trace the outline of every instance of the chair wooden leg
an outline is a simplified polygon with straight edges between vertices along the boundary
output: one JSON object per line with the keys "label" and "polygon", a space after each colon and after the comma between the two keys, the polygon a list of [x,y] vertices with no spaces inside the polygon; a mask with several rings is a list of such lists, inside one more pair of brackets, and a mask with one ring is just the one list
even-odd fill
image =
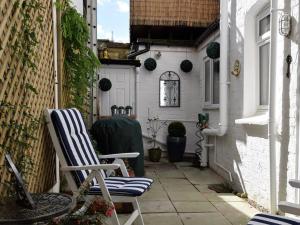
{"label": "chair wooden leg", "polygon": [[139,215],[136,219],[134,223],[134,225],[144,225],[144,223],[143,219],[139,205],[137,198],[134,198],[136,199],[132,202],[134,210],[138,210],[139,214]]}

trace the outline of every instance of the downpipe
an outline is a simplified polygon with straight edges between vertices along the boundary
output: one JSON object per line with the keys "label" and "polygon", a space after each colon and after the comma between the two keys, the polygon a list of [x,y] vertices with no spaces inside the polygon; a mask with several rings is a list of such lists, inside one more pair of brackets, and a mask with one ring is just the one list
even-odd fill
{"label": "downpipe", "polygon": [[220,23],[220,72],[220,110],[220,120],[218,128],[208,128],[203,130],[203,133],[208,136],[224,136],[227,131],[228,127],[228,84],[229,86],[228,77],[228,56],[229,34],[229,21],[228,4],[228,0],[221,0],[221,7],[220,14],[221,12]]}

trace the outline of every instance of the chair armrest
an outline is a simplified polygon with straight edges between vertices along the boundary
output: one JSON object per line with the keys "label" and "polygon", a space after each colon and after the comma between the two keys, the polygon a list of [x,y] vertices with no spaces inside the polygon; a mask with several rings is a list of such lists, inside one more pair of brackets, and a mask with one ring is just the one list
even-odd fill
{"label": "chair armrest", "polygon": [[108,159],[121,158],[119,159],[126,158],[135,158],[139,156],[141,154],[137,152],[132,152],[134,153],[126,153],[114,154],[104,155],[100,155],[98,156],[100,160],[101,159]]}
{"label": "chair armrest", "polygon": [[300,180],[291,179],[290,181],[289,179],[289,182],[290,186],[296,188],[300,188]]}
{"label": "chair armrest", "polygon": [[280,203],[279,201],[278,208],[283,212],[292,214],[297,215],[299,216],[300,214],[300,205],[298,204],[287,202],[281,201]]}
{"label": "chair armrest", "polygon": [[103,164],[99,165],[94,165],[78,166],[71,166],[61,167],[61,170],[64,171],[70,171],[87,170],[102,170],[100,169],[107,170],[111,170],[118,169],[120,166],[120,164]]}

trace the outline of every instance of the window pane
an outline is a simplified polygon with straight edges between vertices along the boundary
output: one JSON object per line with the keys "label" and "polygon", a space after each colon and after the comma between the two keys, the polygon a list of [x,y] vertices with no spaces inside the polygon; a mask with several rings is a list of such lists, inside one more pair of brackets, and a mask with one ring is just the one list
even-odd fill
{"label": "window pane", "polygon": [[261,36],[267,32],[270,31],[270,15],[267,15],[267,16],[260,20],[259,23],[259,36]]}
{"label": "window pane", "polygon": [[259,47],[259,65],[260,85],[260,105],[268,105],[269,91],[269,54],[270,42]]}
{"label": "window pane", "polygon": [[205,102],[210,102],[210,61],[208,61],[210,60],[206,61],[204,67],[205,65]]}
{"label": "window pane", "polygon": [[220,78],[219,73],[219,61],[215,61],[213,64],[213,104],[219,104],[219,76]]}

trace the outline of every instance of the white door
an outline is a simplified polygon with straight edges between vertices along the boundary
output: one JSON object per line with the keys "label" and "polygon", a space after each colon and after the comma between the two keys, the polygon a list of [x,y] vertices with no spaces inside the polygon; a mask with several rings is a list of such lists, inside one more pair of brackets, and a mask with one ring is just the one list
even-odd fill
{"label": "white door", "polygon": [[111,106],[114,105],[121,106],[125,107],[129,105],[133,108],[133,111],[135,111],[135,76],[134,69],[130,67],[131,68],[111,67],[102,67],[99,72],[99,76],[100,80],[103,78],[109,78],[112,84],[112,88],[108,91],[104,92],[99,89],[98,96],[100,108],[100,115],[103,116],[111,115]]}

